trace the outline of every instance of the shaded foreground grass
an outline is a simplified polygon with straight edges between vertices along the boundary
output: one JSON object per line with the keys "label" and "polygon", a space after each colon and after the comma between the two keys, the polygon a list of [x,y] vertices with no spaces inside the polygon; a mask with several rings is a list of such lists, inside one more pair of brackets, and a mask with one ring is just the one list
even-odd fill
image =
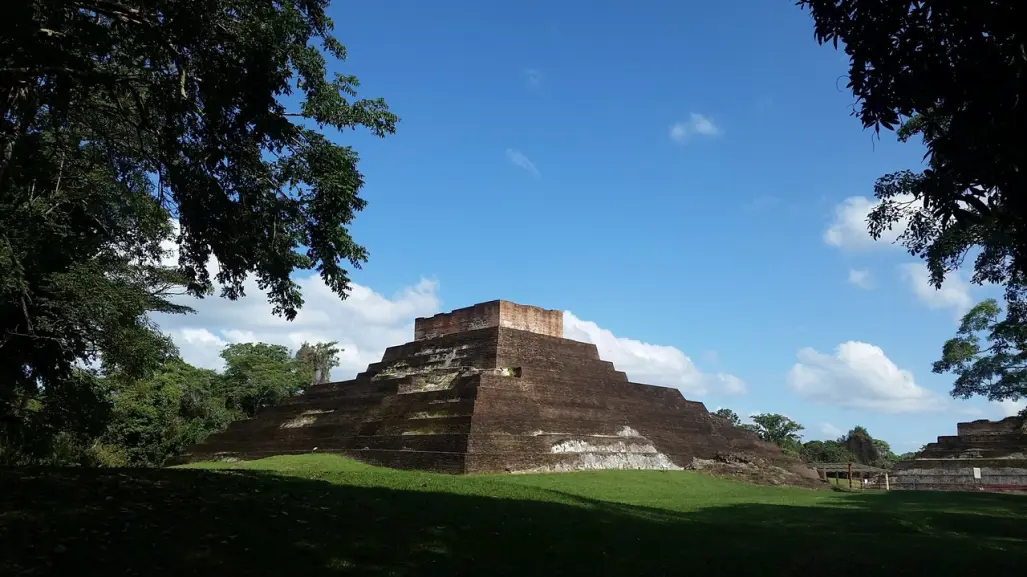
{"label": "shaded foreground grass", "polygon": [[610,471],[552,475],[477,477],[454,477],[378,469],[336,457],[312,456],[272,458],[252,463],[162,470],[0,470],[0,574],[71,575],[85,574],[138,575],[480,575],[787,575],[865,572],[875,575],[1024,575],[1027,567],[1027,499],[1011,495],[895,492],[886,494],[861,494],[751,486],[688,472]]}

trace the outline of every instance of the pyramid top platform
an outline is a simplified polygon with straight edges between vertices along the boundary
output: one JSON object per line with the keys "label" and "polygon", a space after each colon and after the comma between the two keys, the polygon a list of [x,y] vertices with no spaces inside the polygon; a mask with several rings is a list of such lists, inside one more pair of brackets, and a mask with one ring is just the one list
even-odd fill
{"label": "pyramid top platform", "polygon": [[414,341],[429,340],[452,334],[496,327],[515,329],[559,338],[563,338],[563,312],[559,310],[552,310],[500,300],[494,300],[428,317],[422,317],[415,319]]}

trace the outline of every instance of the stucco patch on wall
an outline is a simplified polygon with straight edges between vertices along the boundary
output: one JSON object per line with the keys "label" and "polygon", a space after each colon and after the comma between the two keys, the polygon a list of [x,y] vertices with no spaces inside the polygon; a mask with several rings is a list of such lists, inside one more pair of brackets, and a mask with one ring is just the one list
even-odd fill
{"label": "stucco patch on wall", "polygon": [[554,444],[549,451],[552,453],[635,453],[654,454],[658,452],[656,448],[650,443],[628,443],[619,441],[612,443],[593,444],[583,440],[577,439],[558,442]]}
{"label": "stucco patch on wall", "polygon": [[522,471],[515,471],[519,473],[566,472],[585,470],[623,469],[672,470],[682,470],[682,467],[675,464],[665,455],[661,453],[582,453],[576,460],[538,467]]}
{"label": "stucco patch on wall", "polygon": [[308,410],[293,418],[285,421],[278,427],[283,429],[298,428],[314,424],[317,420],[317,415],[335,412],[332,410]]}

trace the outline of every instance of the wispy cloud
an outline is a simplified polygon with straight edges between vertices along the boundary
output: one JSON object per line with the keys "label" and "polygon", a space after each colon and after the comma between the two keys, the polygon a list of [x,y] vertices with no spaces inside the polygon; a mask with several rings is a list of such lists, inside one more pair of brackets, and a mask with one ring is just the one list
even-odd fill
{"label": "wispy cloud", "polygon": [[1003,414],[1004,417],[1014,416],[1027,409],[1027,400],[1022,399],[1017,401],[1009,400],[1005,400],[991,403],[994,405],[998,405]]}
{"label": "wispy cloud", "polygon": [[848,275],[848,282],[862,289],[869,290],[874,288],[874,283],[872,275],[870,271],[865,269],[850,269]]}
{"label": "wispy cloud", "polygon": [[722,134],[722,130],[714,123],[713,119],[707,116],[692,112],[688,120],[680,121],[671,125],[669,134],[671,139],[680,143],[686,142],[689,138],[696,135],[703,136],[718,136]]}
{"label": "wispy cloud", "polygon": [[526,81],[529,86],[539,86],[543,81],[543,75],[541,71],[537,69],[533,69],[529,68],[524,70],[524,76]]}
{"label": "wispy cloud", "polygon": [[830,423],[826,422],[820,424],[820,430],[822,434],[833,439],[840,437],[844,434],[842,430]]}
{"label": "wispy cloud", "polygon": [[907,282],[916,299],[926,306],[931,309],[948,309],[954,313],[957,321],[974,305],[974,299],[971,293],[971,286],[959,272],[952,273],[948,276],[940,289],[936,289],[930,282],[930,272],[923,263],[907,263],[900,266],[900,274]]}
{"label": "wispy cloud", "polygon": [[520,151],[513,149],[506,149],[506,155],[508,159],[512,164],[521,168],[529,172],[536,178],[541,178],[541,173],[532,161]]}

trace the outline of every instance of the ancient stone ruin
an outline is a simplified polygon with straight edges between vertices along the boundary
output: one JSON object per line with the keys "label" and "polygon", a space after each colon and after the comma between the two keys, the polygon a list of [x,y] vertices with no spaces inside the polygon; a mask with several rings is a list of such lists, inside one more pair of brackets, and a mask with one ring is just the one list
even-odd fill
{"label": "ancient stone ruin", "polygon": [[957,424],[957,435],[938,437],[937,442],[928,444],[915,458],[896,464],[892,472],[891,488],[926,490],[1004,490],[1027,491],[1027,436],[1018,417],[1011,417],[998,421],[981,420]]}
{"label": "ancient stone ruin", "polygon": [[382,466],[454,473],[560,471],[609,468],[682,469],[697,461],[722,458],[727,454],[749,454],[787,474],[812,479],[816,474],[778,449],[708,413],[703,403],[685,399],[677,389],[632,383],[609,362],[600,359],[596,345],[563,338],[563,313],[498,300],[415,320],[414,341],[386,349],[382,359],[349,381],[321,384],[250,420],[237,423],[190,450],[184,460],[251,459],[283,454],[318,452],[337,453]]}

